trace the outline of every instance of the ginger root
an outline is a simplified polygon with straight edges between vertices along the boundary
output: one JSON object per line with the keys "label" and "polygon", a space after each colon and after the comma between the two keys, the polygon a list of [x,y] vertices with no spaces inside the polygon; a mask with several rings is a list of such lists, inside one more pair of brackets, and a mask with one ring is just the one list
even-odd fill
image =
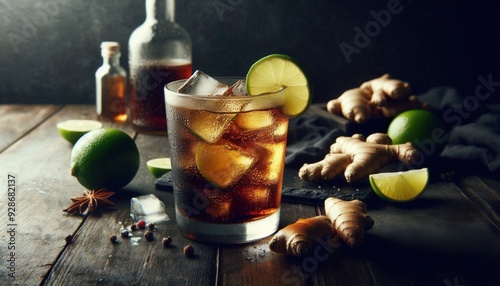
{"label": "ginger root", "polygon": [[396,79],[392,79],[389,74],[385,74],[380,77],[363,83],[360,87],[362,89],[366,89],[372,94],[371,99],[371,103],[378,106],[382,106],[386,105],[388,98],[397,99],[401,99],[409,96],[410,90],[410,85],[406,82]]}
{"label": "ginger root", "polygon": [[365,122],[371,117],[371,107],[370,103],[371,95],[369,91],[370,90],[358,88],[354,88],[346,91],[336,99],[331,100],[327,104],[327,110],[332,113],[337,114],[342,114],[346,119],[360,123]]}
{"label": "ginger root", "polygon": [[392,117],[406,110],[420,108],[426,108],[426,105],[418,102],[415,96],[410,96],[410,85],[406,82],[396,79],[391,78],[389,74],[385,74],[380,77],[363,83],[360,87],[348,90],[335,99],[331,100],[327,103],[327,110],[332,113],[342,115],[347,119],[358,123],[362,123],[373,117]]}
{"label": "ginger root", "polygon": [[270,249],[275,252],[284,253],[295,256],[302,256],[306,255],[317,241],[317,239],[328,239],[328,236],[334,234],[333,228],[329,219],[325,216],[318,216],[310,218],[300,219],[296,222],[285,227],[275,234],[269,244]]}
{"label": "ginger root", "polygon": [[358,200],[350,201],[346,201],[332,197],[325,200],[325,204],[326,216],[322,215],[299,220],[295,223],[288,225],[275,234],[269,244],[270,249],[275,252],[302,257],[308,254],[317,243],[322,241],[326,243],[328,240],[339,241],[351,248],[355,248],[360,246],[364,238],[364,232],[372,228],[374,224],[373,220],[367,213],[366,206],[364,202]]}
{"label": "ginger root", "polygon": [[346,201],[337,198],[331,197],[325,200],[325,209],[327,217],[331,220],[336,232],[340,237],[343,243],[352,248],[355,248],[360,246],[364,238],[364,233],[373,227],[374,223],[373,219],[367,214],[366,204],[360,200]]}
{"label": "ginger root", "polygon": [[343,172],[346,180],[349,183],[357,181],[379,171],[379,169],[390,161],[397,159],[405,164],[409,164],[418,160],[418,151],[409,143],[393,145],[391,140],[386,134],[380,133],[376,133],[369,136],[364,141],[364,136],[360,134],[356,134],[351,137],[338,137],[335,143],[330,146],[330,153],[326,155],[324,159],[318,162],[309,164],[304,164],[299,170],[298,174],[301,179],[307,181],[330,180],[336,177]]}

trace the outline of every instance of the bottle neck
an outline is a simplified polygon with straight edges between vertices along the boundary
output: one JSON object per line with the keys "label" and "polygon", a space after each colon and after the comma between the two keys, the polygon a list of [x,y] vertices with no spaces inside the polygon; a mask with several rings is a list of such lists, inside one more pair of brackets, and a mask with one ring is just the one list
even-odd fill
{"label": "bottle neck", "polygon": [[102,55],[103,59],[103,65],[115,66],[119,66],[120,64],[119,62],[120,54],[115,54],[113,55]]}
{"label": "bottle neck", "polygon": [[175,0],[146,0],[146,21],[165,22],[175,22]]}

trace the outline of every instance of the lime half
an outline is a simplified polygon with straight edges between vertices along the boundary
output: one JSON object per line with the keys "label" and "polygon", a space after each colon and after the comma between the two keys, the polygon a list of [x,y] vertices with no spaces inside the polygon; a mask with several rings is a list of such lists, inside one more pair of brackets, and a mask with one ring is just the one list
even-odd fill
{"label": "lime half", "polygon": [[159,178],[160,177],[171,170],[171,162],[170,158],[155,158],[157,159],[152,159],[146,162],[148,170],[155,178]]}
{"label": "lime half", "polygon": [[261,59],[252,65],[247,74],[246,81],[247,91],[249,95],[257,95],[268,92],[274,92],[279,91],[284,85],[285,89],[285,105],[283,108],[283,112],[286,116],[293,117],[299,116],[306,111],[310,104],[312,99],[312,88],[309,80],[303,69],[298,65],[297,61],[287,55],[279,54],[272,54]]}
{"label": "lime half", "polygon": [[100,122],[92,120],[66,120],[68,121],[61,122],[57,124],[57,128],[60,135],[74,145],[82,136],[90,131],[102,128],[102,124]]}
{"label": "lime half", "polygon": [[413,200],[423,193],[428,181],[428,169],[426,168],[421,169],[399,172],[393,172],[373,174],[369,176],[370,183],[375,193],[380,197],[387,200],[397,202],[405,202]]}

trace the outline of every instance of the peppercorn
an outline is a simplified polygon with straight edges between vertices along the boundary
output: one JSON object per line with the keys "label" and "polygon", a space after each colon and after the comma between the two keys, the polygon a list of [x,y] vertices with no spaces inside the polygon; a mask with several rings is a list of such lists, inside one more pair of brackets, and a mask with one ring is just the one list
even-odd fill
{"label": "peppercorn", "polygon": [[144,237],[145,237],[147,241],[153,241],[154,239],[154,235],[153,231],[149,230],[145,232]]}
{"label": "peppercorn", "polygon": [[137,223],[137,227],[140,229],[144,229],[146,225],[144,220],[139,220]]}
{"label": "peppercorn", "polygon": [[70,244],[71,243],[73,239],[73,235],[69,234],[71,235],[67,235],[65,238],[66,244]]}
{"label": "peppercorn", "polygon": [[131,232],[132,231],[136,231],[138,228],[136,224],[134,224],[130,225]]}
{"label": "peppercorn", "polygon": [[123,238],[127,238],[129,237],[129,233],[127,229],[124,229],[120,231],[120,233]]}
{"label": "peppercorn", "polygon": [[115,243],[117,240],[117,236],[113,234],[114,235],[111,235],[109,239],[111,242],[111,243]]}
{"label": "peppercorn", "polygon": [[168,247],[170,246],[172,242],[172,238],[170,236],[166,236],[168,237],[164,237],[162,240],[162,243],[164,247]]}
{"label": "peppercorn", "polygon": [[183,250],[184,254],[188,257],[190,257],[194,256],[194,247],[191,245],[186,245]]}
{"label": "peppercorn", "polygon": [[148,226],[149,230],[153,231],[155,229],[155,225],[153,223],[149,223]]}

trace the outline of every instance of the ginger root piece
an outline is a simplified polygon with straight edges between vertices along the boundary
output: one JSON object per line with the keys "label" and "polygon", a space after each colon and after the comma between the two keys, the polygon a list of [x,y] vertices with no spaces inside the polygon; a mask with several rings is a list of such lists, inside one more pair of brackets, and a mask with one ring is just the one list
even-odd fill
{"label": "ginger root piece", "polygon": [[355,248],[360,246],[364,239],[364,233],[373,227],[374,223],[373,219],[367,214],[366,204],[360,200],[346,201],[337,198],[331,197],[325,200],[325,209],[327,217],[329,218],[336,232],[344,244],[352,248]]}
{"label": "ginger root piece", "polygon": [[406,82],[396,79],[391,78],[389,74],[385,74],[380,77],[363,83],[360,87],[348,90],[335,99],[331,100],[327,103],[327,110],[332,113],[342,115],[347,119],[354,122],[361,123],[365,122],[371,118],[380,117],[393,117],[403,111],[418,108],[426,108],[423,104],[417,101],[415,96],[410,96],[410,85]]}
{"label": "ginger root piece", "polygon": [[386,105],[388,98],[396,99],[400,99],[408,97],[410,90],[410,85],[406,82],[396,79],[392,79],[389,74],[385,74],[380,77],[363,83],[360,88],[363,89],[367,89],[372,94],[371,98],[371,102],[375,105],[382,106]]}
{"label": "ginger root piece", "polygon": [[360,246],[364,238],[364,233],[373,227],[374,221],[367,213],[366,207],[365,203],[359,200],[347,201],[331,197],[325,200],[325,206],[326,216],[322,215],[304,219],[301,219],[296,222],[285,227],[276,233],[269,243],[270,249],[275,252],[302,257],[310,253],[313,246],[322,241],[326,242],[328,240],[342,243],[352,248]]}
{"label": "ginger root piece", "polygon": [[372,118],[392,118],[404,111],[414,109],[430,109],[429,104],[423,102],[419,102],[416,97],[413,95],[403,100],[395,100],[389,99],[384,106],[372,106],[371,114]]}
{"label": "ginger root piece", "polygon": [[354,121],[360,123],[367,121],[371,116],[371,108],[370,103],[371,93],[367,89],[355,88],[346,91],[336,99],[331,100],[327,104],[327,110],[332,113],[337,114],[341,114],[350,121]]}
{"label": "ginger root piece", "polygon": [[395,145],[391,145],[392,141],[386,134],[380,133],[376,133],[369,136],[364,141],[364,136],[360,134],[356,134],[351,137],[338,137],[335,143],[330,146],[330,153],[326,155],[324,159],[318,162],[309,164],[304,164],[300,169],[298,174],[301,179],[307,181],[330,180],[334,178],[344,171],[345,180],[349,183],[354,182],[366,177],[371,174],[376,173],[384,165],[393,160],[398,160],[406,164],[409,164],[418,160],[418,151],[409,143]]}
{"label": "ginger root piece", "polygon": [[288,254],[295,256],[305,256],[311,249],[318,239],[328,240],[329,236],[333,236],[334,232],[331,222],[326,216],[317,216],[309,218],[300,219],[296,222],[285,227],[276,233],[269,243],[270,249],[275,252]]}

